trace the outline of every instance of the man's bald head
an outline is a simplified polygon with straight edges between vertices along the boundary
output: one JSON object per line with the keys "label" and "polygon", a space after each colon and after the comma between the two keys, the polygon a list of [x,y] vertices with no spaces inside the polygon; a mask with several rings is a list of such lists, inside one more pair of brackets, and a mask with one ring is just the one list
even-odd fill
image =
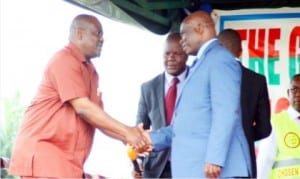
{"label": "man's bald head", "polygon": [[99,25],[101,28],[101,25],[97,18],[91,15],[83,14],[79,14],[81,15],[76,16],[73,20],[70,27],[70,37],[74,35],[75,31],[75,30],[80,29],[86,29],[90,27],[92,25],[96,26],[96,28],[99,28]]}
{"label": "man's bald head", "polygon": [[197,11],[193,13],[186,17],[183,21],[183,23],[192,23],[205,25],[214,27],[214,22],[210,15],[207,12],[203,11]]}
{"label": "man's bald head", "polygon": [[98,19],[94,16],[85,14],[80,14],[74,18],[71,24],[70,29],[69,41],[76,45],[81,51],[85,56],[88,59],[95,57],[100,56],[100,53],[103,42],[103,32],[101,24]]}
{"label": "man's bald head", "polygon": [[196,55],[201,46],[208,41],[216,37],[216,33],[213,19],[211,17],[207,12],[203,11],[196,11],[185,18],[181,24],[180,29],[181,36],[182,38],[181,43],[185,52],[188,54],[192,55]]}

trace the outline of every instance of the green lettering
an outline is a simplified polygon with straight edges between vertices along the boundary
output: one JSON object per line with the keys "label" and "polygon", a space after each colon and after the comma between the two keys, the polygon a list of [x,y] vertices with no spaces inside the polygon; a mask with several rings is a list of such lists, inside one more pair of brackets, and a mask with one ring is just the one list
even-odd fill
{"label": "green lettering", "polygon": [[300,67],[300,58],[296,57],[290,57],[289,60],[289,76],[290,78],[296,74],[300,72],[297,71],[299,71]]}
{"label": "green lettering", "polygon": [[280,83],[280,75],[277,73],[275,73],[275,63],[280,60],[278,59],[280,58],[276,57],[274,58],[269,58],[268,61],[268,70],[269,84],[274,85],[279,85]]}
{"label": "green lettering", "polygon": [[254,71],[263,75],[265,74],[264,71],[264,60],[261,58],[250,58],[249,61],[249,68]]}

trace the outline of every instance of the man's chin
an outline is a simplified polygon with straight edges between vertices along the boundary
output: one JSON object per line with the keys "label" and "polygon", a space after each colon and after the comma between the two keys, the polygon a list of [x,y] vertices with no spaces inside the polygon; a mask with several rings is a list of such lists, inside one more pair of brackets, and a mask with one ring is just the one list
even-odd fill
{"label": "man's chin", "polygon": [[100,57],[101,53],[98,53],[96,54],[92,57],[90,58],[95,58]]}
{"label": "man's chin", "polygon": [[298,103],[294,103],[294,105],[293,105],[296,110],[299,111],[300,111],[300,103],[296,102]]}
{"label": "man's chin", "polygon": [[171,69],[169,69],[167,70],[168,74],[175,76],[176,76],[177,70],[173,68]]}

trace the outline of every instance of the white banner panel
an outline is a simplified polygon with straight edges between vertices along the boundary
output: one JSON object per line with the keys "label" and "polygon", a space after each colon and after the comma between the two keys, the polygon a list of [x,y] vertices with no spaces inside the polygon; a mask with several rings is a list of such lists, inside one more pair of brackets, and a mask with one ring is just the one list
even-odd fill
{"label": "white banner panel", "polygon": [[277,112],[286,107],[288,103],[286,99],[287,97],[287,89],[289,86],[290,77],[300,72],[300,8],[280,8],[276,9],[259,9],[237,10],[229,11],[215,10],[211,13],[216,23],[217,33],[227,28],[231,28],[238,31],[242,39],[243,52],[241,58],[242,63],[248,68],[265,76],[267,80],[270,98],[270,102],[272,107],[272,113]]}

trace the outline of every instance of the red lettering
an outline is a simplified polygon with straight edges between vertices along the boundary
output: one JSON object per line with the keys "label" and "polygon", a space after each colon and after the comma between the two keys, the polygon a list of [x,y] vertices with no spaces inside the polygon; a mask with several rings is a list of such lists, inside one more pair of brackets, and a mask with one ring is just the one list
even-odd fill
{"label": "red lettering", "polygon": [[240,30],[235,30],[239,33],[241,40],[242,41],[247,40],[247,30],[245,29],[238,29]]}
{"label": "red lettering", "polygon": [[300,26],[297,26],[293,28],[291,32],[289,44],[289,76],[291,77],[296,74],[299,73],[300,67]]}
{"label": "red lettering", "polygon": [[268,57],[279,57],[279,51],[277,50],[275,50],[275,41],[279,39],[280,39],[280,29],[278,28],[274,29],[270,29],[269,32],[268,47]]}
{"label": "red lettering", "polygon": [[[296,57],[297,55],[300,56],[300,54],[296,54],[296,48],[298,48],[298,52],[300,51],[299,48],[300,50],[300,26],[296,26],[291,32],[290,38],[289,49],[289,57]],[[297,46],[298,44],[298,47]]]}
{"label": "red lettering", "polygon": [[[258,29],[258,33],[257,30],[255,29],[250,29],[249,32],[249,45],[248,43],[249,54],[250,58],[259,58],[263,59],[264,57],[264,52],[265,42],[264,44],[266,34],[265,29]],[[258,34],[258,36],[256,36],[256,34],[257,32]]]}

